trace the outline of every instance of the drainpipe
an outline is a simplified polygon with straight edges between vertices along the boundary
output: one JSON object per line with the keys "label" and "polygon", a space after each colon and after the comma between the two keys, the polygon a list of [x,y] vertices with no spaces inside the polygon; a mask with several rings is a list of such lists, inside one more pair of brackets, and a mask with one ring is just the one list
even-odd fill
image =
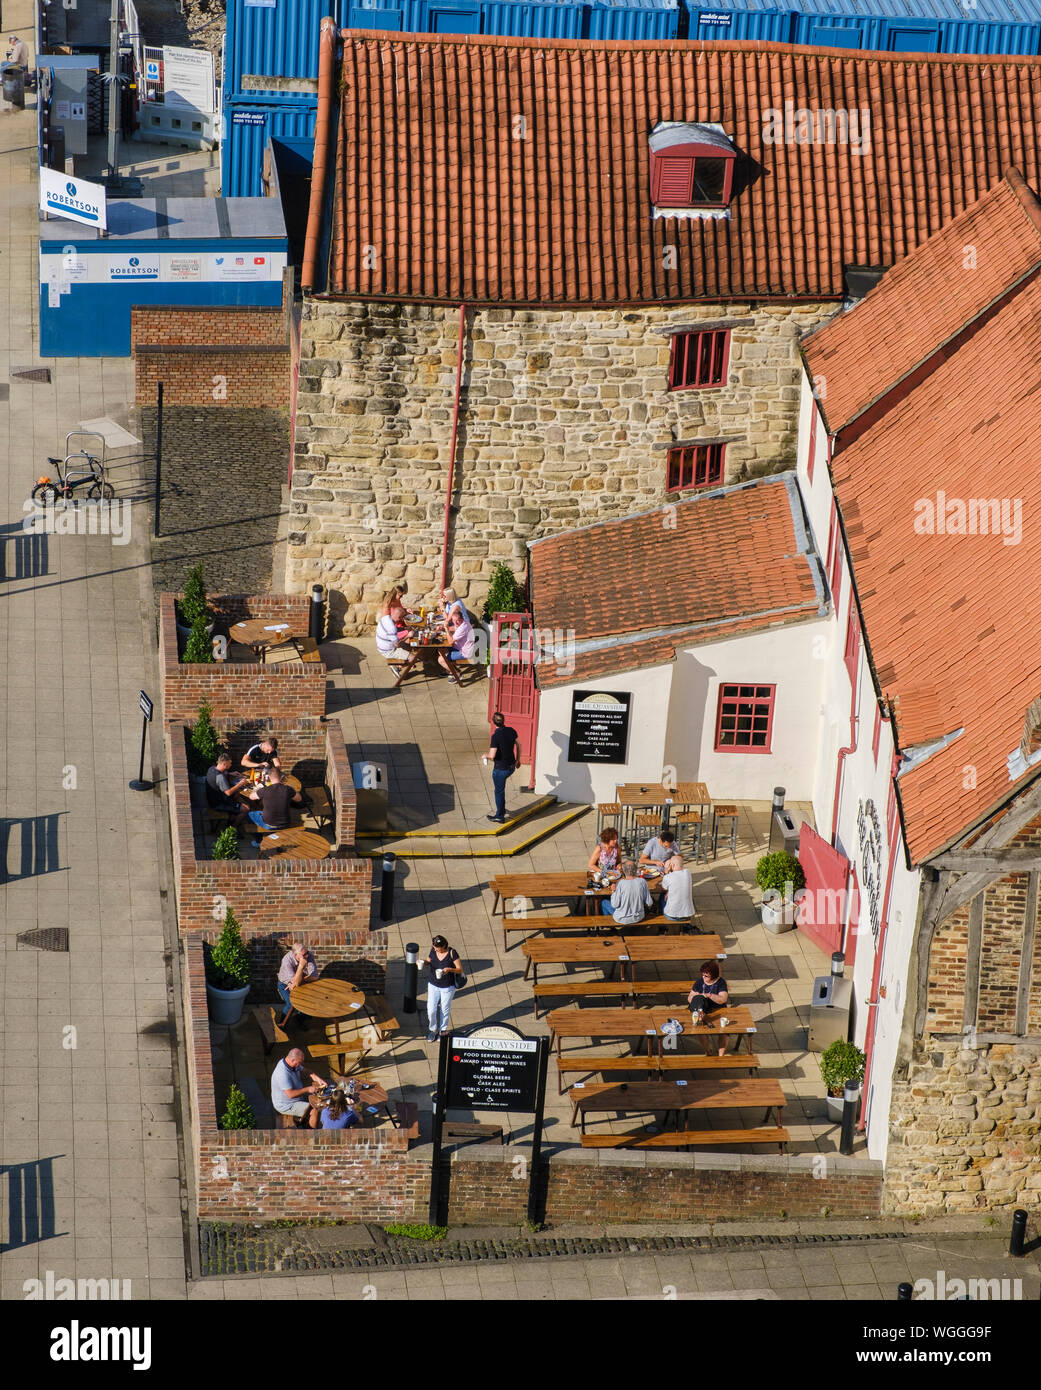
{"label": "drainpipe", "polygon": [[334,47],[337,35],[336,22],[329,16],[321,22],[318,82],[318,95],[312,180],[301,272],[301,290],[306,293],[313,290],[316,280],[328,159],[333,137],[332,131]]}
{"label": "drainpipe", "polygon": [[454,487],[454,472],[456,455],[459,411],[464,359],[464,350],[466,305],[463,301],[459,307],[459,322],[457,352],[457,363],[448,479],[446,493],[441,576],[439,592],[447,586],[448,550],[451,504]]}

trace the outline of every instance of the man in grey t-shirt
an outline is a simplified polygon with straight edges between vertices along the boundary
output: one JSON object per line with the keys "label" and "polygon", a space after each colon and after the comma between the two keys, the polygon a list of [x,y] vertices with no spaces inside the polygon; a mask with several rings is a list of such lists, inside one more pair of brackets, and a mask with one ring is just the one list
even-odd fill
{"label": "man in grey t-shirt", "polygon": [[661,831],[658,836],[650,839],[645,846],[639,860],[639,866],[655,866],[663,864],[674,856],[676,852],[676,844],[675,837],[667,831]]}
{"label": "man in grey t-shirt", "polygon": [[622,926],[638,924],[643,921],[647,907],[651,907],[652,899],[646,882],[637,876],[637,867],[635,862],[630,859],[623,862],[622,869],[623,877],[617,885],[609,900],[605,900],[602,905],[602,913],[614,919],[616,925]]}

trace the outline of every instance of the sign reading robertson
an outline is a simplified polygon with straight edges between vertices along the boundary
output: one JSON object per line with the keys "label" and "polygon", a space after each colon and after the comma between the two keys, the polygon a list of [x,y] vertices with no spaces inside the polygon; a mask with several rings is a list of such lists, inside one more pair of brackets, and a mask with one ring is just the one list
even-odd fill
{"label": "sign reading robertson", "polygon": [[108,257],[108,272],[110,281],[125,281],[158,280],[160,276],[160,258],[158,253],[140,253],[131,255],[112,255]]}
{"label": "sign reading robertson", "polygon": [[63,172],[41,167],[40,172],[40,209],[46,213],[82,223],[105,230],[107,226],[105,187],[78,179],[72,180]]}
{"label": "sign reading robertson", "polygon": [[611,764],[625,764],[630,712],[631,693],[616,693],[576,690],[573,695],[573,700],[568,755],[568,762],[599,762]]}

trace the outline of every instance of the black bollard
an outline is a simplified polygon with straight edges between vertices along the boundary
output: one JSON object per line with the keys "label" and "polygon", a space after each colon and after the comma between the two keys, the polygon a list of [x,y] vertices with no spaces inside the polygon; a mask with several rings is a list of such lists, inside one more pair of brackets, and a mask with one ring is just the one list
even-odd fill
{"label": "black bollard", "polygon": [[853,1152],[857,1106],[860,1096],[860,1083],[853,1081],[848,1081],[845,1085],[843,1110],[840,1137],[840,1153],[844,1156],[851,1156]]}
{"label": "black bollard", "polygon": [[898,1285],[897,1296],[897,1301],[912,1301],[913,1289],[911,1283],[903,1282]]}
{"label": "black bollard", "polygon": [[1027,1220],[1027,1212],[1022,1209],[1016,1209],[1013,1214],[1012,1229],[1009,1250],[1010,1256],[1019,1257],[1024,1255],[1025,1240]]}
{"label": "black bollard", "polygon": [[322,585],[313,585],[311,591],[311,603],[309,617],[309,636],[317,643],[321,643],[324,636],[324,590]]}
{"label": "black bollard", "polygon": [[387,921],[393,916],[393,907],[395,876],[395,863],[396,855],[392,852],[387,852],[384,856],[382,862],[382,874],[380,908],[380,916],[382,921]]}
{"label": "black bollard", "polygon": [[405,966],[403,992],[403,1012],[410,1014],[417,1012],[418,975],[418,943],[410,942],[405,944]]}

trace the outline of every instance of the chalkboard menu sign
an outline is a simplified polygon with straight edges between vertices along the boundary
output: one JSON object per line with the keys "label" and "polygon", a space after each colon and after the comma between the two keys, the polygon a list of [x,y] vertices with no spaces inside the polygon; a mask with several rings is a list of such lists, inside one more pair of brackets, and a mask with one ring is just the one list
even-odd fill
{"label": "chalkboard menu sign", "polygon": [[603,692],[575,690],[573,699],[568,757],[568,762],[594,762],[612,764],[624,764],[626,759],[631,693]]}
{"label": "chalkboard menu sign", "polygon": [[505,1110],[534,1114],[538,1108],[539,1041],[519,1036],[505,1037],[462,1035],[452,1033],[449,1041],[446,1107],[450,1109]]}

